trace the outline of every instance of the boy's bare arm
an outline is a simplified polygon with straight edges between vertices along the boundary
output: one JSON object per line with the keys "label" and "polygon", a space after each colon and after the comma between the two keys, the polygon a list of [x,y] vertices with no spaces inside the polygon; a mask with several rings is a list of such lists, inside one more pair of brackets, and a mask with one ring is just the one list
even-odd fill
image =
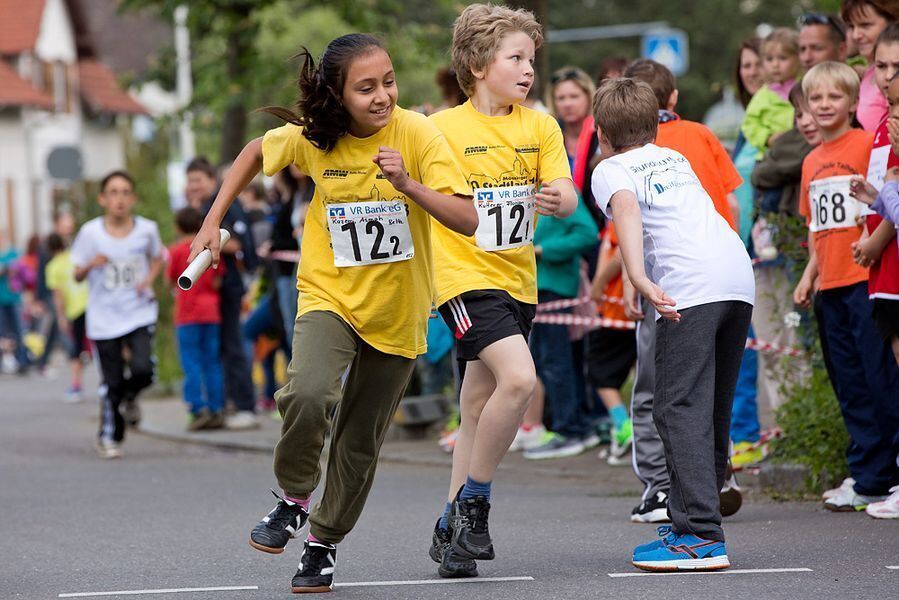
{"label": "boy's bare arm", "polygon": [[631,191],[620,190],[613,194],[609,201],[618,236],[622,259],[630,280],[636,290],[653,305],[662,317],[679,322],[681,315],[675,310],[676,302],[646,276],[643,261],[642,219],[636,196]]}

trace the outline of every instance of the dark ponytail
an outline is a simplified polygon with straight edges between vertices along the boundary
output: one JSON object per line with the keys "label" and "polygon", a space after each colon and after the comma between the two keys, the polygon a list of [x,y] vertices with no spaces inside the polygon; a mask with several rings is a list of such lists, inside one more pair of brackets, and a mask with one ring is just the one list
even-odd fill
{"label": "dark ponytail", "polygon": [[335,147],[339,139],[348,133],[351,119],[341,100],[347,73],[352,60],[377,48],[384,50],[382,42],[373,35],[356,33],[339,37],[328,44],[317,66],[309,50],[304,47],[293,58],[302,59],[297,82],[299,97],[296,104],[297,112],[281,107],[265,107],[258,110],[273,115],[285,121],[302,127],[304,136],[318,149],[329,152]]}

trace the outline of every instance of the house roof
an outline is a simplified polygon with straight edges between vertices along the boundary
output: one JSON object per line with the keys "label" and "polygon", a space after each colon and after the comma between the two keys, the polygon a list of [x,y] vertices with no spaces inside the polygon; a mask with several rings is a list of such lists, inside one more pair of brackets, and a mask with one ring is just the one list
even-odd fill
{"label": "house roof", "polygon": [[54,101],[51,97],[20,77],[16,71],[5,62],[0,59],[0,107],[9,106],[29,106],[49,109],[53,109],[55,105]]}
{"label": "house roof", "polygon": [[95,112],[137,114],[148,115],[148,111],[128,94],[120,89],[113,72],[105,65],[94,59],[83,59],[78,62],[80,89],[82,97],[86,104]]}
{"label": "house roof", "polygon": [[[0,0],[0,55],[13,55],[34,49],[38,38],[46,0]],[[93,43],[87,25],[82,4],[83,0],[64,0],[73,28],[78,56],[95,56]]]}
{"label": "house roof", "polygon": [[0,0],[0,54],[16,54],[34,48],[38,35],[45,4],[45,0],[31,0],[24,2],[20,0]]}

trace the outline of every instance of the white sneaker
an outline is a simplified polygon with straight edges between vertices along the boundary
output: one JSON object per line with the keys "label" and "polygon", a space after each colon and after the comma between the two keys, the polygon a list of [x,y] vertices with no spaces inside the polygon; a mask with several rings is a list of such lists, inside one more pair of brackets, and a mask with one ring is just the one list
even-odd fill
{"label": "white sneaker", "polygon": [[826,491],[822,495],[822,499],[827,500],[841,493],[845,489],[852,489],[855,484],[855,480],[851,477],[847,477],[849,478],[844,479],[840,486]]}
{"label": "white sneaker", "polygon": [[899,486],[895,486],[889,490],[893,493],[887,499],[880,502],[875,502],[868,505],[866,509],[867,514],[874,518],[883,519],[899,519]]}
{"label": "white sneaker", "polygon": [[842,487],[838,494],[830,498],[824,502],[824,507],[829,510],[837,512],[856,512],[864,510],[869,504],[883,501],[887,499],[887,496],[869,496],[858,494],[852,487],[843,489]]}
{"label": "white sneaker", "polygon": [[18,362],[13,355],[8,353],[2,355],[2,361],[0,361],[0,372],[7,374],[12,374],[18,372]]}
{"label": "white sneaker", "polygon": [[245,430],[258,428],[260,427],[260,423],[255,413],[248,411],[239,411],[236,413],[225,418],[225,428],[229,430]]}
{"label": "white sneaker", "polygon": [[547,432],[546,428],[542,425],[538,425],[530,427],[530,430],[526,430],[522,427],[519,427],[515,437],[509,449],[511,452],[527,450],[533,449],[540,445],[543,438]]}
{"label": "white sneaker", "polygon": [[111,440],[98,440],[96,447],[97,454],[100,458],[109,459],[115,459],[120,458],[124,455],[120,444]]}

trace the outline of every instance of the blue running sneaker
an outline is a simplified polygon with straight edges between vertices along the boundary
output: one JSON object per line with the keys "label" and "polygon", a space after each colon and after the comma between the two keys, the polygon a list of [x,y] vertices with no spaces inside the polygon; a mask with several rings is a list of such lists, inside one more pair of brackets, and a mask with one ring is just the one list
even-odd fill
{"label": "blue running sneaker", "polygon": [[649,543],[638,546],[634,549],[634,555],[650,552],[663,547],[666,540],[673,541],[677,535],[672,532],[671,526],[661,526],[657,528],[659,539]]}
{"label": "blue running sneaker", "polygon": [[724,543],[706,539],[690,534],[678,534],[672,531],[670,527],[659,527],[658,531],[661,539],[635,548],[632,563],[636,567],[649,571],[673,571],[718,570],[730,567]]}

